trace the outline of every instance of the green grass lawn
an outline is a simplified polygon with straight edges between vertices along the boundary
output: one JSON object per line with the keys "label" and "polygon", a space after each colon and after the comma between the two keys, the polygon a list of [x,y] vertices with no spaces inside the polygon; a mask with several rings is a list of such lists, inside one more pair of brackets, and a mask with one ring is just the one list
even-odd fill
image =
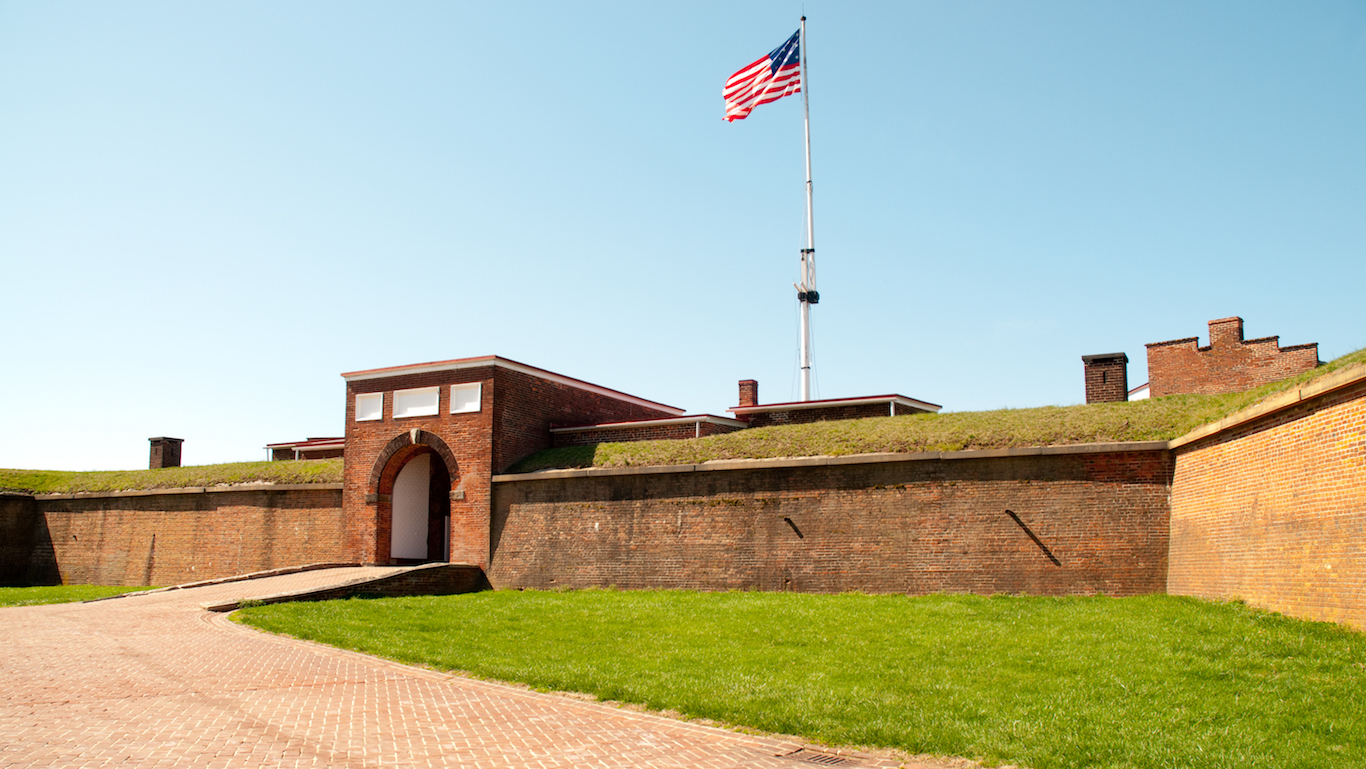
{"label": "green grass lawn", "polygon": [[1366,348],[1289,379],[1246,392],[1217,395],[1177,395],[1131,402],[885,417],[758,428],[696,439],[597,444],[544,450],[519,461],[509,472],[528,472],[552,468],[599,467],[694,464],[712,460],[847,455],[863,453],[945,451],[1126,441],[1170,440],[1239,411],[1276,394],[1347,367],[1366,363]]}
{"label": "green grass lawn", "polygon": [[61,493],[102,492],[166,488],[205,487],[250,483],[300,484],[305,483],[340,483],[342,479],[342,458],[269,462],[250,462],[121,471],[65,471],[0,469],[0,490],[23,491],[35,493]]}
{"label": "green grass lawn", "polygon": [[155,589],[148,587],[77,585],[62,585],[56,586],[22,587],[0,587],[0,607],[24,606],[85,601],[129,592]]}
{"label": "green grass lawn", "polygon": [[281,604],[244,609],[234,616],[246,624],[411,663],[559,691],[572,691],[835,745],[873,746],[1033,767],[1354,767],[1366,766],[1366,636],[1329,624],[1298,621],[1244,607],[1162,595],[1137,598],[819,595],[756,593],[498,591],[456,596]]}

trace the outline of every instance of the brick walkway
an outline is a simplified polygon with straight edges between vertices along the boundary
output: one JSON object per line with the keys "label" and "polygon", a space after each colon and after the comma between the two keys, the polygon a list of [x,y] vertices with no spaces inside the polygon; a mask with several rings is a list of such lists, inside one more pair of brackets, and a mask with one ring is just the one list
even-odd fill
{"label": "brick walkway", "polygon": [[201,604],[326,585],[367,573],[361,569],[335,569],[128,597],[94,603],[0,609],[0,767],[723,767],[900,766],[899,762],[861,757],[850,763],[810,754],[787,755],[804,747],[799,743],[749,736],[593,703],[450,676],[304,642],[261,634],[201,609]]}

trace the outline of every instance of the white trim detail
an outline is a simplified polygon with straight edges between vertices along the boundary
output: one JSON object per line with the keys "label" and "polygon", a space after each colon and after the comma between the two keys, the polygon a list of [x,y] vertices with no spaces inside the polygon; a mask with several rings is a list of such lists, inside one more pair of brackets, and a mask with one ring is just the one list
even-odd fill
{"label": "white trim detail", "polygon": [[342,377],[348,382],[371,380],[424,373],[466,370],[485,367],[498,367],[617,399],[626,402],[681,415],[685,413],[683,409],[670,406],[576,379],[496,356],[485,356],[476,358],[471,358],[344,373]]}
{"label": "white trim detail", "polygon": [[756,405],[757,406],[739,406],[727,409],[737,415],[770,412],[869,404],[890,403],[889,408],[900,405],[935,414],[942,408],[940,405],[898,395],[855,398]]}
{"label": "white trim detail", "polygon": [[679,424],[697,424],[706,423],[739,428],[748,427],[748,422],[711,415],[699,415],[668,418],[630,421],[568,427],[550,428],[551,433],[569,433],[599,430],[629,429],[639,427],[665,426]]}
{"label": "white trim detail", "polygon": [[383,420],[383,409],[384,393],[360,393],[355,396],[355,422]]}
{"label": "white trim detail", "polygon": [[428,387],[399,390],[394,391],[393,416],[396,419],[423,416],[431,416],[439,413],[439,386]]}
{"label": "white trim detail", "polygon": [[450,385],[450,397],[449,414],[474,413],[481,411],[482,385],[481,381],[462,384]]}

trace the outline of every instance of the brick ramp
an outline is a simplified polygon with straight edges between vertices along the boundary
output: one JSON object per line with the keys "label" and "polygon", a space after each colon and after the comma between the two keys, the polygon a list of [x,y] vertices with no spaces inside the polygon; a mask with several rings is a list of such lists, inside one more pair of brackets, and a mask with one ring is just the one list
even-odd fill
{"label": "brick ramp", "polygon": [[200,607],[263,595],[302,594],[312,589],[352,587],[354,578],[391,576],[419,570],[357,567],[306,572],[133,596],[99,603],[0,608],[0,762],[0,766],[222,768],[232,767],[436,767],[570,769],[585,767],[666,767],[670,769],[800,769],[803,765],[894,767],[901,761],[860,755],[833,755],[790,738],[741,734],[612,706],[415,668],[325,646],[250,630]]}
{"label": "brick ramp", "polygon": [[355,567],[333,570],[317,575],[325,578],[323,584],[297,584],[284,591],[246,595],[224,601],[209,601],[199,604],[205,609],[216,612],[234,611],[245,602],[273,603],[338,599],[357,595],[395,596],[459,594],[491,589],[487,579],[481,567],[463,564],[434,563],[415,566],[385,567]]}

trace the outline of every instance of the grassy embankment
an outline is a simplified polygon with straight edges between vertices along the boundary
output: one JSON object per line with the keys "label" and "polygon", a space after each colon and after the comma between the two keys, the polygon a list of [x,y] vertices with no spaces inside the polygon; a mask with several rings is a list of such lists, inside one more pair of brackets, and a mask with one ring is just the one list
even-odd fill
{"label": "grassy embankment", "polygon": [[[511,472],[527,472],[550,468],[694,464],[711,460],[806,456],[833,456],[866,453],[937,451],[1122,441],[1168,440],[1238,411],[1268,397],[1348,366],[1366,363],[1365,348],[1339,358],[1302,375],[1248,392],[1212,396],[1180,395],[1135,402],[888,417],[752,429],[698,439],[599,444],[542,451],[519,462]],[[146,470],[80,472],[0,469],[0,490],[52,493],[94,492],[262,483],[341,483],[341,459],[282,462],[251,462]]]}
{"label": "grassy embankment", "polygon": [[944,451],[1125,441],[1171,440],[1209,422],[1214,422],[1276,394],[1352,365],[1366,363],[1366,349],[1359,350],[1295,377],[1247,392],[1218,395],[1176,395],[1133,402],[886,417],[759,428],[697,439],[599,444],[546,450],[527,457],[512,468],[511,473],[554,468],[609,467],[694,464],[712,460],[812,456],[835,456],[867,453]]}
{"label": "grassy embankment", "polygon": [[35,493],[59,493],[102,492],[166,488],[207,487],[253,483],[297,484],[310,483],[340,483],[342,479],[342,459],[332,459],[277,462],[248,462],[171,468],[116,471],[90,471],[86,472],[0,469],[0,490],[23,491]]}
{"label": "grassy embankment", "polygon": [[817,595],[754,593],[500,591],[457,596],[281,604],[243,610],[235,616],[247,624],[406,662],[554,691],[571,691],[834,745],[876,746],[920,754],[969,757],[1045,769],[1069,767],[1284,767],[1353,768],[1366,765],[1366,636],[1331,624],[1300,621],[1231,604],[1157,595],[1137,598]]}
{"label": "grassy embankment", "polygon": [[154,589],[154,587],[77,585],[62,585],[56,586],[22,587],[0,587],[0,607],[25,606],[85,601],[130,592]]}

